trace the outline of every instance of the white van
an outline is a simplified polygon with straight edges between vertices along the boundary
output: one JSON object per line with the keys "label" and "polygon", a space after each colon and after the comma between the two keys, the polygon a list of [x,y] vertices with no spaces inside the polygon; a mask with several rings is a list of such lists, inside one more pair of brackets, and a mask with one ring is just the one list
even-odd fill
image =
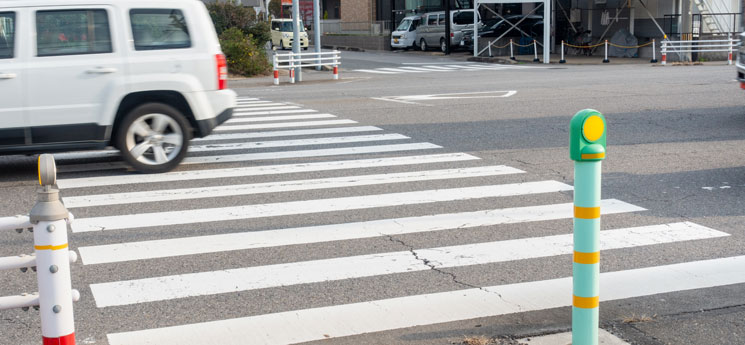
{"label": "white van", "polygon": [[164,172],[176,167],[185,156],[191,137],[205,137],[218,125],[229,119],[236,104],[236,93],[226,88],[227,65],[208,11],[202,1],[157,0],[2,0],[0,7],[0,154],[28,154],[101,148],[113,146],[119,149],[124,160],[138,170],[145,172]]}
{"label": "white van", "polygon": [[[445,11],[427,13],[422,15],[421,24],[417,29],[417,38],[420,49],[424,51],[433,46],[439,46],[441,51],[444,52],[446,47],[445,34]],[[472,30],[474,9],[463,9],[461,10],[455,10],[450,12],[451,18],[451,31],[450,36],[451,44],[451,48],[455,48],[460,47],[463,42],[463,30]],[[480,28],[482,26],[479,15],[478,23]]]}
{"label": "white van", "polygon": [[[273,47],[279,47],[279,49],[292,49],[294,32],[293,19],[272,19],[271,24],[271,43]],[[309,44],[308,35],[304,28],[302,20],[300,20],[299,32],[300,38],[300,47],[307,51]]]}
{"label": "white van", "polygon": [[414,16],[406,16],[391,35],[391,47],[394,48],[408,49],[415,46],[417,43],[417,29],[421,22],[421,15],[416,15]]}

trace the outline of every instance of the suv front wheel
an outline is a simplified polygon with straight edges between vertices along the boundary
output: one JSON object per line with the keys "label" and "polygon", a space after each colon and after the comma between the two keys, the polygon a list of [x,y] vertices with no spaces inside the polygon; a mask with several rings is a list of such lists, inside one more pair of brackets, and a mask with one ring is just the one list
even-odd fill
{"label": "suv front wheel", "polygon": [[115,146],[119,149],[124,160],[137,170],[146,173],[158,173],[170,171],[178,165],[185,157],[191,135],[191,129],[186,119],[182,113],[173,107],[159,103],[148,103],[137,107],[126,115],[116,130],[116,139]]}

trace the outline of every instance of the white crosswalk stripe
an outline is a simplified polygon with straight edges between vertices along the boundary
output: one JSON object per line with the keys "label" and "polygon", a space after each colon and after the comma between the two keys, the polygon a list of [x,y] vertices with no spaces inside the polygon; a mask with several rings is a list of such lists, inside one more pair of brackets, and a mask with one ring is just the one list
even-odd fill
{"label": "white crosswalk stripe", "polygon": [[225,122],[226,126],[227,125],[238,123],[267,122],[279,121],[298,120],[316,119],[323,118],[335,118],[336,116],[331,114],[325,113],[319,114],[295,115],[268,116],[254,117],[239,117],[233,118]]}
{"label": "white crosswalk stripe", "polygon": [[[358,303],[291,311],[240,318],[137,331],[108,334],[110,345],[151,344],[164,344],[195,345],[213,342],[225,345],[243,345],[246,339],[252,339],[253,344],[291,344],[418,326],[549,309],[572,305],[572,277],[564,278],[419,295]],[[740,274],[745,268],[745,256],[732,257],[621,271],[601,273],[601,302],[673,292],[745,283],[745,275]],[[645,283],[641,284],[628,284],[633,281]]]}
{"label": "white crosswalk stripe", "polygon": [[357,69],[352,71],[357,72],[377,74],[391,74],[414,73],[439,72],[458,71],[497,71],[509,69],[524,69],[543,68],[545,67],[490,64],[448,64],[440,66],[434,65],[409,66],[393,67],[386,67],[371,69]]}
{"label": "white crosswalk stripe", "polygon": [[[434,268],[442,268],[475,265],[569,254],[573,252],[572,234],[426,249],[418,249],[415,256],[409,251],[386,253],[254,267],[207,272],[98,284],[93,284],[91,288],[98,307],[105,307],[150,302],[171,299],[319,282],[366,277],[379,275],[430,270]],[[605,231],[601,233],[601,250],[605,250],[728,236],[727,234],[690,223],[676,223],[667,225],[632,228]]]}
{"label": "white crosswalk stripe", "polygon": [[[90,278],[89,286],[96,309],[117,315],[128,308],[155,315],[163,305],[196,315],[194,321],[165,324],[176,326],[148,328],[135,320],[126,327],[103,323],[110,345],[159,344],[228,344],[291,344],[449,322],[571,306],[572,277],[553,279],[527,272],[518,280],[505,279],[483,284],[435,290],[413,282],[406,294],[355,296],[354,303],[338,304],[333,296],[325,296],[302,307],[283,305],[271,313],[251,311],[236,316],[203,318],[192,302],[213,298],[238,299],[257,290],[334,286],[341,288],[377,279],[411,279],[418,274],[480,270],[495,266],[510,266],[529,260],[555,267],[557,261],[569,263],[573,251],[571,185],[538,177],[514,167],[483,161],[474,154],[451,152],[435,143],[417,142],[415,138],[298,105],[241,96],[232,120],[216,128],[211,136],[194,140],[180,169],[162,174],[137,174],[111,169],[125,169],[114,150],[55,154],[61,174],[58,183],[66,206],[79,215],[72,224],[71,245],[79,235],[86,245],[78,248],[84,270],[106,271],[115,265],[138,267],[128,276],[110,273],[107,279]],[[606,301],[744,283],[745,256],[640,268],[632,261],[625,270],[601,273],[601,301]],[[624,254],[638,247],[653,253],[661,248],[722,239],[730,234],[688,221],[668,223],[644,216],[645,208],[615,199],[604,199],[599,206],[603,215],[623,222],[601,232],[601,250]],[[471,71],[496,71],[526,66],[451,63],[362,70],[357,72],[384,74]],[[196,266],[207,255],[219,258],[261,255],[270,250],[285,251],[285,247],[298,255],[271,259],[265,263],[235,263],[217,258],[208,265]],[[362,241],[384,241],[388,247],[371,247],[360,253],[308,253],[323,245],[353,248]],[[181,270],[161,270],[156,260],[177,263]],[[422,238],[427,245],[410,246],[403,239]],[[515,233],[515,229],[545,229],[542,233]],[[491,237],[467,237],[469,232],[488,232]],[[260,225],[235,228],[243,221]],[[272,304],[278,301],[258,300],[254,304]]]}
{"label": "white crosswalk stripe", "polygon": [[280,216],[387,207],[451,201],[547,193],[572,190],[571,186],[554,181],[542,181],[512,184],[431,190],[385,194],[370,196],[359,196],[268,204],[261,204],[194,210],[133,214],[127,215],[76,219],[72,227],[73,232],[105,231],[186,224]]}

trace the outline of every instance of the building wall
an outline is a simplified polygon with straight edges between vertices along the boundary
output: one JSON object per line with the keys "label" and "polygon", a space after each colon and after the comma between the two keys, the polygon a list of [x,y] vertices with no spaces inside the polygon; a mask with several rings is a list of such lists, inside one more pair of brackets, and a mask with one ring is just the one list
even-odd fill
{"label": "building wall", "polygon": [[374,13],[374,0],[345,0],[341,2],[341,20],[348,23],[355,22],[369,22],[373,20],[372,15]]}

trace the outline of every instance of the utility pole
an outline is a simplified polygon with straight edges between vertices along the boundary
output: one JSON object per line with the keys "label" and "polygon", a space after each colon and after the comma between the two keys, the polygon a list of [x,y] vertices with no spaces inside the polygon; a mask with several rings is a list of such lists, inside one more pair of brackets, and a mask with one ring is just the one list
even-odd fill
{"label": "utility pole", "polygon": [[445,51],[445,55],[449,55],[451,47],[451,0],[443,0],[445,4]]}

